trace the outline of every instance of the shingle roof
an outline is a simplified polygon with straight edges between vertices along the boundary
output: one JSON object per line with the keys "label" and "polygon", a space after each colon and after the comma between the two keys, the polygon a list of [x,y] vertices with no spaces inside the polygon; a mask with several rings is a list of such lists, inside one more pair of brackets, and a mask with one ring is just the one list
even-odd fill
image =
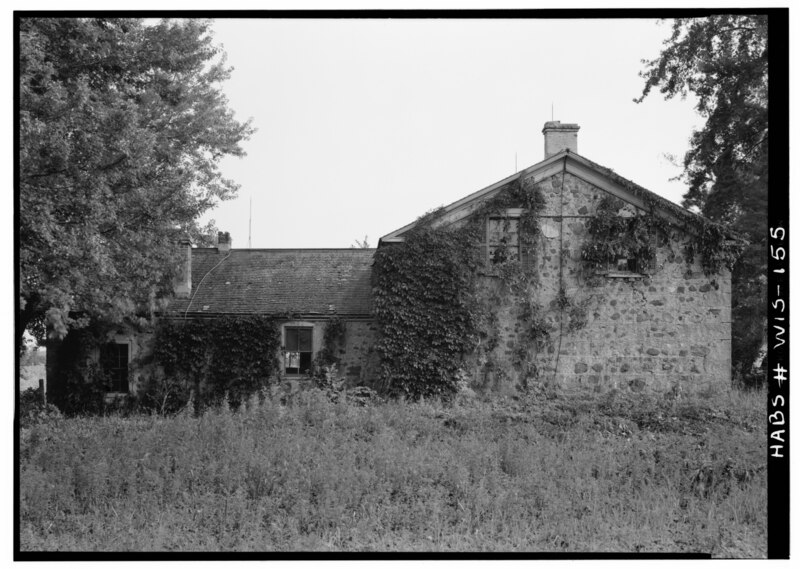
{"label": "shingle roof", "polygon": [[173,299],[168,308],[170,313],[187,314],[252,314],[355,315],[370,316],[372,306],[371,287],[371,268],[374,249],[231,249],[230,254],[218,252],[216,248],[197,248],[192,250],[192,298]]}

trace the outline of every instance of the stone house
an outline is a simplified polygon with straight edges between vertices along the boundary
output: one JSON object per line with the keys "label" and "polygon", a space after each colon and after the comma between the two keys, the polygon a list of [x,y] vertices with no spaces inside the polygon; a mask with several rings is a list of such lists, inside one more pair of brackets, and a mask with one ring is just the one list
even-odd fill
{"label": "stone house", "polygon": [[[476,244],[490,269],[501,251],[504,259],[534,266],[538,280],[532,293],[549,330],[547,345],[531,348],[522,329],[518,304],[503,301],[499,277],[490,270],[481,275],[482,287],[501,297],[492,307],[497,325],[493,345],[468,359],[464,369],[475,387],[501,391],[536,381],[550,381],[566,388],[653,390],[696,390],[711,386],[728,387],[731,377],[731,320],[730,273],[724,269],[708,275],[699,256],[687,257],[686,249],[703,229],[704,219],[577,154],[578,125],[555,121],[544,124],[544,160],[440,209],[434,225],[455,228],[484,213],[483,205],[512,185],[542,194],[544,206],[536,213],[538,232],[532,251],[525,248],[520,234],[523,209],[512,206],[483,220],[486,237]],[[326,324],[335,318],[344,323],[344,338],[339,347],[339,371],[352,384],[371,384],[376,376],[378,328],[373,315],[371,278],[374,249],[233,249],[228,234],[220,233],[218,247],[197,249],[184,242],[186,265],[164,318],[211,318],[227,315],[264,314],[279,317],[281,338],[280,368],[284,376],[301,378],[320,348]],[[667,240],[651,234],[652,254],[645,260],[629,253],[608,255],[607,261],[587,268],[586,257],[592,242],[591,223],[602,211],[624,219],[647,216],[669,228]],[[136,362],[147,352],[150,336],[121,331],[108,336],[118,391],[136,392],[139,378]],[[378,248],[399,245],[418,222],[413,222],[380,238]]]}
{"label": "stone house", "polygon": [[[457,227],[484,211],[484,204],[515,183],[527,193],[537,188],[544,199],[543,209],[537,213],[539,234],[534,250],[526,253],[518,233],[522,209],[511,208],[485,221],[485,241],[479,245],[491,266],[493,251],[502,247],[504,254],[535,264],[539,282],[532,293],[550,330],[549,342],[534,354],[538,381],[551,381],[562,387],[587,387],[599,392],[608,388],[693,391],[711,386],[728,387],[731,377],[731,274],[726,268],[707,276],[701,256],[687,257],[686,247],[696,241],[706,220],[577,154],[578,125],[555,121],[544,124],[544,160],[443,208],[434,224],[441,227]],[[649,215],[670,228],[665,240],[652,233],[653,254],[651,259],[638,259],[629,254],[609,256],[606,264],[588,269],[585,260],[591,241],[589,225],[600,209],[611,205],[615,216],[626,218]],[[498,320],[496,348],[473,359],[467,371],[476,384],[502,389],[504,379],[515,385],[525,382],[525,371],[518,354],[527,351],[518,309],[512,302],[498,302],[492,308]],[[416,226],[416,221],[381,238],[379,247],[400,242]],[[489,271],[483,277],[483,286],[497,288],[498,278]]]}

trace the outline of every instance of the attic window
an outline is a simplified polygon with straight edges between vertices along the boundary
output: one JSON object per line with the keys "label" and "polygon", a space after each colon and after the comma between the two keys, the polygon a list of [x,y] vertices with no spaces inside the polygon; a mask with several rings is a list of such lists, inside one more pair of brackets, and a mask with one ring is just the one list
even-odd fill
{"label": "attic window", "polygon": [[284,362],[284,367],[286,375],[297,375],[306,373],[310,370],[313,354],[312,346],[313,328],[309,327],[285,327]]}
{"label": "attic window", "polygon": [[634,273],[638,272],[637,269],[637,262],[636,258],[631,257],[617,256],[610,270],[613,272],[623,272]]}
{"label": "attic window", "polygon": [[487,258],[490,265],[498,265],[510,261],[514,261],[518,260],[520,256],[519,237],[519,218],[507,216],[505,217],[492,217],[487,220],[486,231]]}
{"label": "attic window", "polygon": [[607,272],[604,274],[608,277],[640,277],[644,276],[639,271],[639,264],[636,258],[622,255],[617,255],[613,260],[609,260]]}

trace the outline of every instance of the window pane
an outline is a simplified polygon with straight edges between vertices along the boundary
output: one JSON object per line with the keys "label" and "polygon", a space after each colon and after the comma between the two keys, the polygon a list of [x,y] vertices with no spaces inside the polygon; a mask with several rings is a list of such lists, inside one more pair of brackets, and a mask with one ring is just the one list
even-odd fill
{"label": "window pane", "polygon": [[299,365],[301,374],[308,372],[311,366],[312,355],[311,352],[300,352],[300,363]]}
{"label": "window pane", "polygon": [[117,346],[118,354],[118,364],[120,368],[127,369],[128,363],[128,344],[114,344]]}
{"label": "window pane", "polygon": [[308,351],[309,353],[312,349],[312,328],[306,328],[304,329],[298,329],[298,350],[302,352]]}
{"label": "window pane", "polygon": [[497,244],[501,243],[518,244],[518,232],[519,220],[515,218],[503,219],[505,218],[490,218],[488,221],[488,233],[487,235],[489,244]]}
{"label": "window pane", "polygon": [[504,233],[503,228],[503,219],[492,218],[488,220],[488,244],[498,244]]}
{"label": "window pane", "polygon": [[611,269],[620,272],[637,272],[637,263],[635,258],[617,257],[612,265]]}
{"label": "window pane", "polygon": [[[295,351],[291,352],[286,352],[285,357],[285,366],[287,369],[287,373],[296,373],[300,365],[300,353]],[[290,368],[296,370],[293,372],[289,372]]]}
{"label": "window pane", "polygon": [[285,350],[298,351],[298,329],[294,328],[285,328]]}
{"label": "window pane", "polygon": [[517,260],[519,257],[519,220],[516,218],[490,218],[487,222],[487,233],[488,257],[491,263],[498,264],[511,260]]}

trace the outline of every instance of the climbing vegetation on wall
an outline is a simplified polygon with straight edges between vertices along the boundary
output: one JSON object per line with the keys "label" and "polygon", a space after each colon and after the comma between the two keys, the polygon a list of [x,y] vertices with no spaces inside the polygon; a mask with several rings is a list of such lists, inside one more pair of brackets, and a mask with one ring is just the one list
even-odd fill
{"label": "climbing vegetation on wall", "polygon": [[478,260],[467,230],[434,229],[426,219],[406,237],[405,242],[378,249],[373,266],[374,313],[381,333],[376,348],[381,358],[381,381],[392,394],[413,397],[440,395],[445,397],[456,390],[458,372],[463,355],[472,351],[477,344],[480,318],[474,283]]}
{"label": "climbing vegetation on wall", "polygon": [[[656,214],[652,204],[647,204],[648,210],[644,212],[621,214],[625,209],[625,202],[613,196],[606,196],[599,203],[594,214],[586,224],[590,238],[583,246],[581,257],[585,267],[595,272],[605,270],[614,259],[623,258],[636,259],[636,273],[649,274],[656,270],[656,251],[659,246],[670,245],[675,233],[673,224]],[[727,228],[719,224],[704,220],[697,231],[686,232],[690,237],[685,247],[686,263],[692,264],[697,254],[706,275],[718,274],[723,268],[731,269],[743,250],[743,242]]]}
{"label": "climbing vegetation on wall", "polygon": [[335,316],[326,322],[323,334],[322,347],[316,355],[314,363],[316,368],[333,365],[339,363],[340,359],[338,355],[339,351],[345,340],[346,330],[346,323],[340,316]]}
{"label": "climbing vegetation on wall", "polygon": [[[381,380],[391,394],[413,397],[437,395],[446,397],[454,393],[465,374],[465,359],[479,347],[488,353],[497,346],[497,320],[495,312],[501,297],[509,295],[521,301],[520,314],[531,323],[530,332],[538,337],[544,335],[542,321],[537,317],[540,307],[531,300],[528,287],[536,282],[535,263],[531,262],[539,230],[538,214],[545,202],[540,190],[514,182],[480,205],[461,226],[436,227],[444,211],[437,210],[423,216],[405,237],[405,242],[377,249],[373,270],[374,311],[380,331],[377,349],[381,359]],[[481,274],[499,277],[505,295],[482,288],[480,284]],[[491,219],[499,220],[496,227],[502,235],[489,252],[487,248],[487,222]],[[516,220],[515,243],[511,238],[511,223],[507,211],[512,208],[521,210]],[[516,245],[518,254],[511,254]]]}
{"label": "climbing vegetation on wall", "polygon": [[54,350],[56,361],[54,366],[55,376],[49,379],[47,388],[49,400],[57,405],[62,412],[68,415],[93,414],[101,413],[105,407],[104,400],[107,389],[109,378],[96,355],[106,340],[109,327],[96,323],[90,327],[69,331],[58,350]]}
{"label": "climbing vegetation on wall", "polygon": [[587,228],[590,238],[584,245],[581,252],[581,257],[585,267],[594,271],[603,271],[617,258],[637,259],[637,272],[647,274],[655,269],[656,250],[659,233],[663,234],[665,228],[663,220],[653,213],[620,215],[625,205],[623,201],[612,196],[606,196],[599,202],[594,215],[587,221]]}
{"label": "climbing vegetation on wall", "polygon": [[731,236],[731,232],[719,224],[704,220],[700,228],[699,234],[687,245],[685,250],[687,262],[691,263],[698,254],[706,275],[719,274],[722,269],[732,270],[735,264],[741,256],[747,244],[741,237]]}
{"label": "climbing vegetation on wall", "polygon": [[[540,217],[546,203],[539,184],[514,182],[473,209],[466,219],[453,222],[444,218],[447,212],[439,209],[423,216],[405,236],[405,241],[378,249],[372,274],[376,318],[381,334],[376,347],[382,360],[381,381],[391,392],[412,397],[453,394],[466,376],[484,385],[514,375],[524,387],[529,380],[546,380],[542,372],[554,363],[557,371],[562,336],[582,330],[589,321],[588,307],[598,300],[598,291],[587,296],[573,290],[569,295],[560,275],[573,250],[561,244],[557,259],[559,280],[556,298],[543,306],[540,298],[549,284],[540,282],[538,265],[552,267],[551,254],[541,241]],[[685,245],[683,228],[671,225],[646,198],[644,212],[610,195],[599,202],[594,215],[586,221],[587,238],[580,251],[582,265],[599,275],[621,261],[628,272],[648,275],[656,271],[658,248]],[[708,225],[696,237],[690,238],[686,256],[689,263],[694,252],[700,253],[704,270],[710,273],[730,264],[735,252],[723,227]]]}
{"label": "climbing vegetation on wall", "polygon": [[190,320],[168,320],[160,322],[155,332],[153,358],[154,363],[163,369],[164,378],[154,378],[153,383],[165,398],[171,398],[170,408],[185,402],[188,398],[190,390],[194,392],[195,402],[199,407],[218,403],[226,397],[232,405],[237,405],[268,384],[271,378],[277,377],[280,345],[280,331],[274,319],[262,316],[245,316]]}

